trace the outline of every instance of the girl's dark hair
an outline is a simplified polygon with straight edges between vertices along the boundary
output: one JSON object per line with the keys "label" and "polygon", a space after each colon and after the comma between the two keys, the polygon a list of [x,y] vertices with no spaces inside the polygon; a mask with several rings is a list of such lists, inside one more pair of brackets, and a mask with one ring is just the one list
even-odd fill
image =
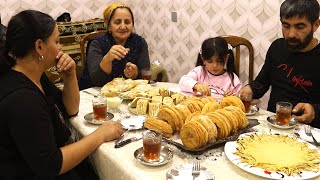
{"label": "girl's dark hair", "polygon": [[217,55],[218,57],[218,62],[222,64],[225,64],[226,58],[225,58],[229,53],[229,58],[226,65],[227,69],[226,70],[231,79],[232,85],[234,85],[233,80],[234,82],[234,77],[235,69],[234,60],[235,62],[234,55],[232,49],[230,49],[229,50],[227,41],[222,37],[217,37],[213,38],[209,38],[205,40],[202,44],[196,63],[196,67],[199,66],[203,66],[204,69],[204,61],[211,59],[212,57]]}
{"label": "girl's dark hair", "polygon": [[32,10],[26,10],[17,14],[10,19],[7,29],[6,34],[6,38],[3,50],[1,53],[0,62],[0,72],[2,73],[7,71],[16,64],[16,59],[24,57],[32,50],[34,50],[35,43],[39,38],[45,42],[52,33],[55,27],[56,23],[52,17],[44,13],[38,11]]}

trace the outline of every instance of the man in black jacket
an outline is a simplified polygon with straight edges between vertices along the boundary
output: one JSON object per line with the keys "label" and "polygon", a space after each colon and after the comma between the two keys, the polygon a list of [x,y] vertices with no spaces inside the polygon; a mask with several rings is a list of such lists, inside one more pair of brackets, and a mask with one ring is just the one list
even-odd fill
{"label": "man in black jacket", "polygon": [[[317,39],[313,37],[314,32],[318,29],[320,23],[319,16],[319,3],[315,0],[286,0],[281,4],[280,11],[280,20],[282,24],[282,31],[284,38],[279,38],[272,43],[267,53],[265,62],[261,70],[255,80],[243,88],[239,93],[253,93],[253,98],[256,99],[260,98],[271,88],[270,98],[268,104],[268,110],[274,112],[276,111],[276,103],[280,101],[286,101],[292,103],[294,107],[301,102],[312,104],[314,109],[320,101],[320,73],[319,69],[320,65],[320,46]],[[308,116],[308,119],[300,120],[305,123],[309,123],[313,126],[320,127],[320,121],[316,120],[318,116]],[[305,113],[300,109],[296,108],[298,113]]]}

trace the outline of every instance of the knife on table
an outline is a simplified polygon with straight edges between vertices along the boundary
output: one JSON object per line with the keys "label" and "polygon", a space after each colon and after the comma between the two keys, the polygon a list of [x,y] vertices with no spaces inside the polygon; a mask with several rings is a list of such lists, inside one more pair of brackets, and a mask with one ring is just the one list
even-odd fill
{"label": "knife on table", "polygon": [[139,136],[137,137],[133,137],[122,141],[118,142],[115,144],[115,148],[118,148],[123,147],[123,146],[132,142],[140,140],[142,137],[143,136]]}

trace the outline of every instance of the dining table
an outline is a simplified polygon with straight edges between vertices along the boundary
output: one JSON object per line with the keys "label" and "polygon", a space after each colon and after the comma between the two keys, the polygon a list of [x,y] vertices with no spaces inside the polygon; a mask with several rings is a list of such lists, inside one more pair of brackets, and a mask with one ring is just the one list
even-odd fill
{"label": "dining table", "polygon": [[[173,153],[172,159],[167,163],[160,166],[150,166],[142,164],[135,158],[134,153],[135,151],[143,146],[142,139],[128,144],[120,148],[115,148],[115,140],[109,142],[105,142],[90,155],[89,158],[96,172],[101,180],[137,180],[135,179],[158,180],[170,179],[172,177],[168,176],[168,172],[178,166],[186,164],[191,164],[196,161],[199,161],[206,170],[215,176],[211,179],[222,180],[252,180],[269,179],[264,177],[248,172],[240,168],[229,160],[224,151],[224,145],[211,149],[199,154],[190,153],[183,151],[174,145],[162,141],[162,145],[171,149]],[[71,118],[70,121],[73,137],[76,140],[88,135],[97,129],[99,125],[88,123],[84,118],[85,115],[92,112],[92,100],[94,96],[100,93],[100,87],[94,87],[80,91],[80,103],[79,112],[77,116]],[[259,124],[249,129],[248,132],[261,132],[285,134],[290,136],[295,137],[293,128],[283,129],[276,128],[266,121],[268,117],[274,115],[274,113],[259,108],[259,111],[252,115],[247,117],[251,119],[257,119]],[[118,109],[118,112],[113,112],[114,116],[112,120],[116,121],[124,116],[133,115],[128,109],[128,103],[124,100]],[[178,89],[178,83],[157,82],[154,86],[157,87],[164,87],[174,89]],[[143,129],[129,131],[124,138],[134,137],[144,132],[146,130]],[[190,172],[189,179],[198,179],[193,177]],[[312,178],[320,180],[319,176]],[[302,125],[301,123],[296,126]]]}

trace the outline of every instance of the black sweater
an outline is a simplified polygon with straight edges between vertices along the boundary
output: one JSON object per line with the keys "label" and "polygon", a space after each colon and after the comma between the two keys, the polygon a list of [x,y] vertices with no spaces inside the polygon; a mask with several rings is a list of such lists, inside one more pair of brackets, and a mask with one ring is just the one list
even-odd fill
{"label": "black sweater", "polygon": [[[256,99],[261,98],[268,90],[271,85],[271,92],[268,104],[268,110],[275,113],[276,103],[280,101],[284,101],[291,102],[294,107],[297,103],[302,102],[310,103],[314,105],[317,114],[318,114],[320,99],[320,45],[318,45],[312,50],[305,52],[290,52],[287,47],[285,40],[281,38],[272,43],[267,53],[265,62],[260,72],[254,81],[250,85],[253,91],[253,98]],[[317,115],[316,119],[312,123],[313,126],[320,127],[320,123]]]}
{"label": "black sweater", "polygon": [[[44,74],[42,77],[41,82],[45,95],[25,76],[21,73],[12,70],[7,73],[0,75],[0,166],[0,179],[70,179],[70,175],[75,174],[71,171],[61,176],[58,176],[62,163],[62,153],[60,149],[66,142],[71,133],[66,126],[60,121],[59,112],[66,120],[68,116],[62,102],[61,91],[54,86]],[[57,110],[57,106],[60,111]]]}

